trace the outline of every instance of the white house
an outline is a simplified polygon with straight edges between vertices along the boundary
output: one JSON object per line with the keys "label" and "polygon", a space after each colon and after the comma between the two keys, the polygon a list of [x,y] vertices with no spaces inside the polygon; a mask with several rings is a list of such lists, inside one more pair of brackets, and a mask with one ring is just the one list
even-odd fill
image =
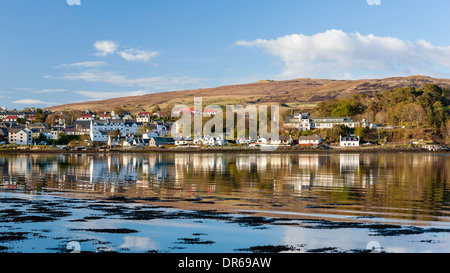
{"label": "white house", "polygon": [[101,120],[104,120],[111,119],[111,116],[108,114],[106,113],[102,115],[98,118]]}
{"label": "white house", "polygon": [[9,115],[11,116],[7,116],[2,120],[5,122],[16,122],[18,118],[18,116],[14,115]]}
{"label": "white house", "polygon": [[236,140],[236,144],[249,144],[254,142],[255,141],[250,138],[251,137],[247,138],[243,137],[238,137]]}
{"label": "white house", "polygon": [[194,142],[192,138],[188,137],[189,138],[184,138],[176,139],[175,141],[175,145],[178,146],[185,146],[193,144]]}
{"label": "white house", "polygon": [[145,139],[151,139],[153,137],[159,137],[159,134],[158,133],[154,131],[149,131],[151,132],[147,132],[142,135],[142,138]]}
{"label": "white house", "polygon": [[259,137],[256,143],[259,144],[266,145],[270,143],[270,138],[263,137]]}
{"label": "white house", "polygon": [[353,121],[351,117],[310,117],[310,113],[297,113],[285,118],[283,126],[286,128],[296,128],[303,131],[317,129],[328,129],[332,128],[336,125],[344,125],[350,128],[363,127],[369,127],[370,123],[364,119],[360,122],[356,121]]}
{"label": "white house", "polygon": [[288,136],[279,136],[279,138],[278,140],[272,139],[270,140],[270,144],[273,145],[288,145],[292,144],[293,140],[291,136],[290,135]]}
{"label": "white house", "polygon": [[82,121],[87,121],[94,120],[94,116],[90,114],[84,114],[80,115],[77,119],[77,120]]}
{"label": "white house", "polygon": [[227,144],[226,140],[222,137],[206,136],[202,136],[204,137],[195,137],[193,141],[193,144],[199,145],[214,146],[222,146]]}
{"label": "white house", "polygon": [[355,136],[345,137],[340,136],[340,146],[343,147],[356,147],[360,146],[360,138]]}
{"label": "white house", "polygon": [[323,143],[325,141],[320,137],[322,136],[316,135],[313,135],[309,136],[300,136],[298,140],[298,145],[319,145]]}
{"label": "white house", "polygon": [[9,143],[13,144],[22,145],[31,145],[33,140],[33,135],[32,131],[26,128],[22,129],[10,129],[8,135],[8,137]]}
{"label": "white house", "polygon": [[91,120],[90,125],[90,135],[92,141],[100,141],[104,142],[108,141],[107,137],[108,133],[114,132],[119,130],[121,137],[132,136],[137,132],[139,125],[138,123],[132,121],[128,121],[120,119],[109,119],[105,120]]}
{"label": "white house", "polygon": [[139,114],[138,112],[137,118],[137,122],[148,123],[151,121],[151,118],[153,114],[149,112],[140,112]]}

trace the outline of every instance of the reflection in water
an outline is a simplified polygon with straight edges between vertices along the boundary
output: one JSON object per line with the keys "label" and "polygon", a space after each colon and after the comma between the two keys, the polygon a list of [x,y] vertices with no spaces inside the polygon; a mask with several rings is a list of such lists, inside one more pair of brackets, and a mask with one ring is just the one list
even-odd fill
{"label": "reflection in water", "polygon": [[88,192],[120,193],[133,197],[154,197],[213,198],[217,201],[222,200],[234,200],[233,205],[269,206],[273,210],[301,212],[305,209],[328,209],[327,213],[353,213],[360,216],[378,216],[419,220],[448,221],[450,194],[449,182],[450,172],[450,158],[447,154],[399,153],[328,154],[323,153],[275,154],[223,154],[201,153],[194,154],[176,153],[150,154],[101,154],[97,155],[83,154],[39,155],[0,155],[0,186],[4,189],[19,189],[41,191],[48,189],[73,190]]}

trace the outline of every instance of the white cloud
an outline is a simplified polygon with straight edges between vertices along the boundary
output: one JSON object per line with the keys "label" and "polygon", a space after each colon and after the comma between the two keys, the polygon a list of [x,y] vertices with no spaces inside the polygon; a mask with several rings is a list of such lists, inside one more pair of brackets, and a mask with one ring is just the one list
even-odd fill
{"label": "white cloud", "polygon": [[68,73],[64,75],[61,79],[70,80],[83,80],[87,82],[98,82],[122,86],[128,86],[149,87],[155,90],[176,89],[187,86],[192,85],[197,85],[201,83],[203,79],[189,77],[185,76],[168,76],[170,75],[157,76],[130,78],[124,75],[121,75],[114,72],[106,72],[94,70],[92,71],[86,71],[78,73]]}
{"label": "white cloud", "polygon": [[17,100],[12,102],[12,103],[21,104],[35,105],[36,104],[51,105],[55,105],[58,103],[45,102],[40,100],[34,99],[23,99],[21,100]]}
{"label": "white cloud", "polygon": [[107,64],[106,62],[98,61],[88,61],[84,62],[80,62],[69,64],[62,64],[55,67],[56,68],[80,68],[95,67],[102,66]]}
{"label": "white cloud", "polygon": [[122,97],[135,96],[144,95],[150,93],[150,92],[142,90],[137,90],[139,91],[135,91],[115,92],[108,92],[88,91],[75,91],[75,93],[88,97],[92,99],[101,100],[105,99]]}
{"label": "white cloud", "polygon": [[[133,48],[129,48],[124,50],[118,51],[118,44],[112,41],[108,40],[102,41],[95,41],[94,46],[97,50],[96,55],[104,57],[110,54],[114,53],[118,55],[127,61],[134,61],[147,62],[151,59],[159,55],[161,53],[157,51],[151,51],[141,50]],[[61,65],[56,68],[63,67],[91,67],[105,64],[102,62],[81,62],[67,65]]]}
{"label": "white cloud", "polygon": [[33,91],[33,93],[45,94],[52,93],[64,92],[68,90],[65,89],[43,89],[39,90]]}
{"label": "white cloud", "polygon": [[114,53],[117,49],[118,45],[112,41],[108,40],[105,40],[101,41],[97,41],[94,43],[94,47],[98,50],[97,55],[100,56],[106,56],[106,55]]}
{"label": "white cloud", "polygon": [[128,61],[138,61],[147,62],[152,58],[157,56],[161,53],[160,52],[154,51],[144,51],[136,49],[129,49],[116,53],[119,55],[124,59]]}
{"label": "white cloud", "polygon": [[358,33],[346,33],[341,30],[329,30],[324,32],[309,36],[301,34],[288,35],[271,40],[259,39],[252,41],[237,41],[235,45],[248,47],[259,48],[280,59],[283,64],[283,72],[276,77],[281,78],[306,77],[338,78],[351,78],[369,75],[379,76],[394,75],[428,74],[432,73],[437,74],[447,73],[450,66],[450,47],[435,46],[424,40],[414,42],[406,41],[393,37],[381,37],[370,34],[365,36]]}

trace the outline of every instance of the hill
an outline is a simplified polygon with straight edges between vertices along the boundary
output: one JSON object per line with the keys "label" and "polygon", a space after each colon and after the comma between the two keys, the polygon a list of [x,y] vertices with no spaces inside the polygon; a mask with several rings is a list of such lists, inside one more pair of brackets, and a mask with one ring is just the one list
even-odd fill
{"label": "hill", "polygon": [[395,77],[380,79],[343,80],[313,79],[306,78],[281,81],[266,80],[248,84],[232,85],[210,88],[155,93],[143,95],[92,101],[80,103],[67,104],[45,108],[52,111],[63,110],[88,110],[101,112],[112,110],[120,106],[134,114],[141,111],[152,111],[158,108],[163,111],[170,111],[175,104],[185,104],[193,107],[194,97],[202,97],[204,105],[215,104],[222,106],[229,104],[235,105],[242,104],[279,104],[286,108],[311,107],[320,102],[336,98],[340,99],[360,93],[371,94],[375,92],[380,92],[398,87],[412,86],[419,87],[426,83],[432,83],[444,87],[450,87],[450,79],[438,79],[425,76],[410,76],[408,77]]}

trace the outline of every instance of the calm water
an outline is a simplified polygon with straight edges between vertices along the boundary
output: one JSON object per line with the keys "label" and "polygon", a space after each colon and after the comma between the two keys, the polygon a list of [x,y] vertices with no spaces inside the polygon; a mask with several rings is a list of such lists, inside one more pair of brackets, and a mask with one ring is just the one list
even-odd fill
{"label": "calm water", "polygon": [[[87,251],[108,250],[127,252],[155,251],[162,252],[229,252],[248,251],[256,246],[278,245],[289,246],[288,251],[328,250],[344,251],[365,249],[369,242],[377,241],[385,252],[450,252],[449,236],[450,226],[450,154],[429,153],[382,153],[340,154],[311,153],[291,154],[162,154],[144,154],[90,155],[86,154],[38,155],[0,155],[0,210],[6,219],[12,219],[11,206],[23,213],[36,213],[36,207],[41,208],[40,213],[48,213],[48,205],[60,204],[58,209],[64,211],[63,215],[48,221],[29,220],[25,221],[3,221],[0,231],[5,234],[16,228],[28,235],[22,239],[0,240],[0,245],[5,251],[44,252],[61,251],[69,241],[83,242],[82,249]],[[197,206],[215,211],[225,210],[237,213],[223,218],[195,214],[188,217],[180,213],[181,205],[174,209],[149,207],[139,203],[120,204],[120,210],[117,214],[95,208],[99,200],[81,201],[76,197],[84,194],[95,196],[117,196],[140,200],[157,201],[162,207],[180,201],[190,211]],[[371,226],[334,226],[327,222],[315,222],[311,219],[337,221],[349,220],[368,225],[376,223],[393,224],[409,228],[396,233],[383,233]],[[256,213],[270,217],[290,218],[288,224],[270,222],[264,225],[247,221],[245,226],[239,217]],[[130,219],[130,215],[147,209],[160,216],[149,219]],[[102,232],[99,227],[128,229],[122,232]],[[40,236],[32,236],[37,230]]]}

